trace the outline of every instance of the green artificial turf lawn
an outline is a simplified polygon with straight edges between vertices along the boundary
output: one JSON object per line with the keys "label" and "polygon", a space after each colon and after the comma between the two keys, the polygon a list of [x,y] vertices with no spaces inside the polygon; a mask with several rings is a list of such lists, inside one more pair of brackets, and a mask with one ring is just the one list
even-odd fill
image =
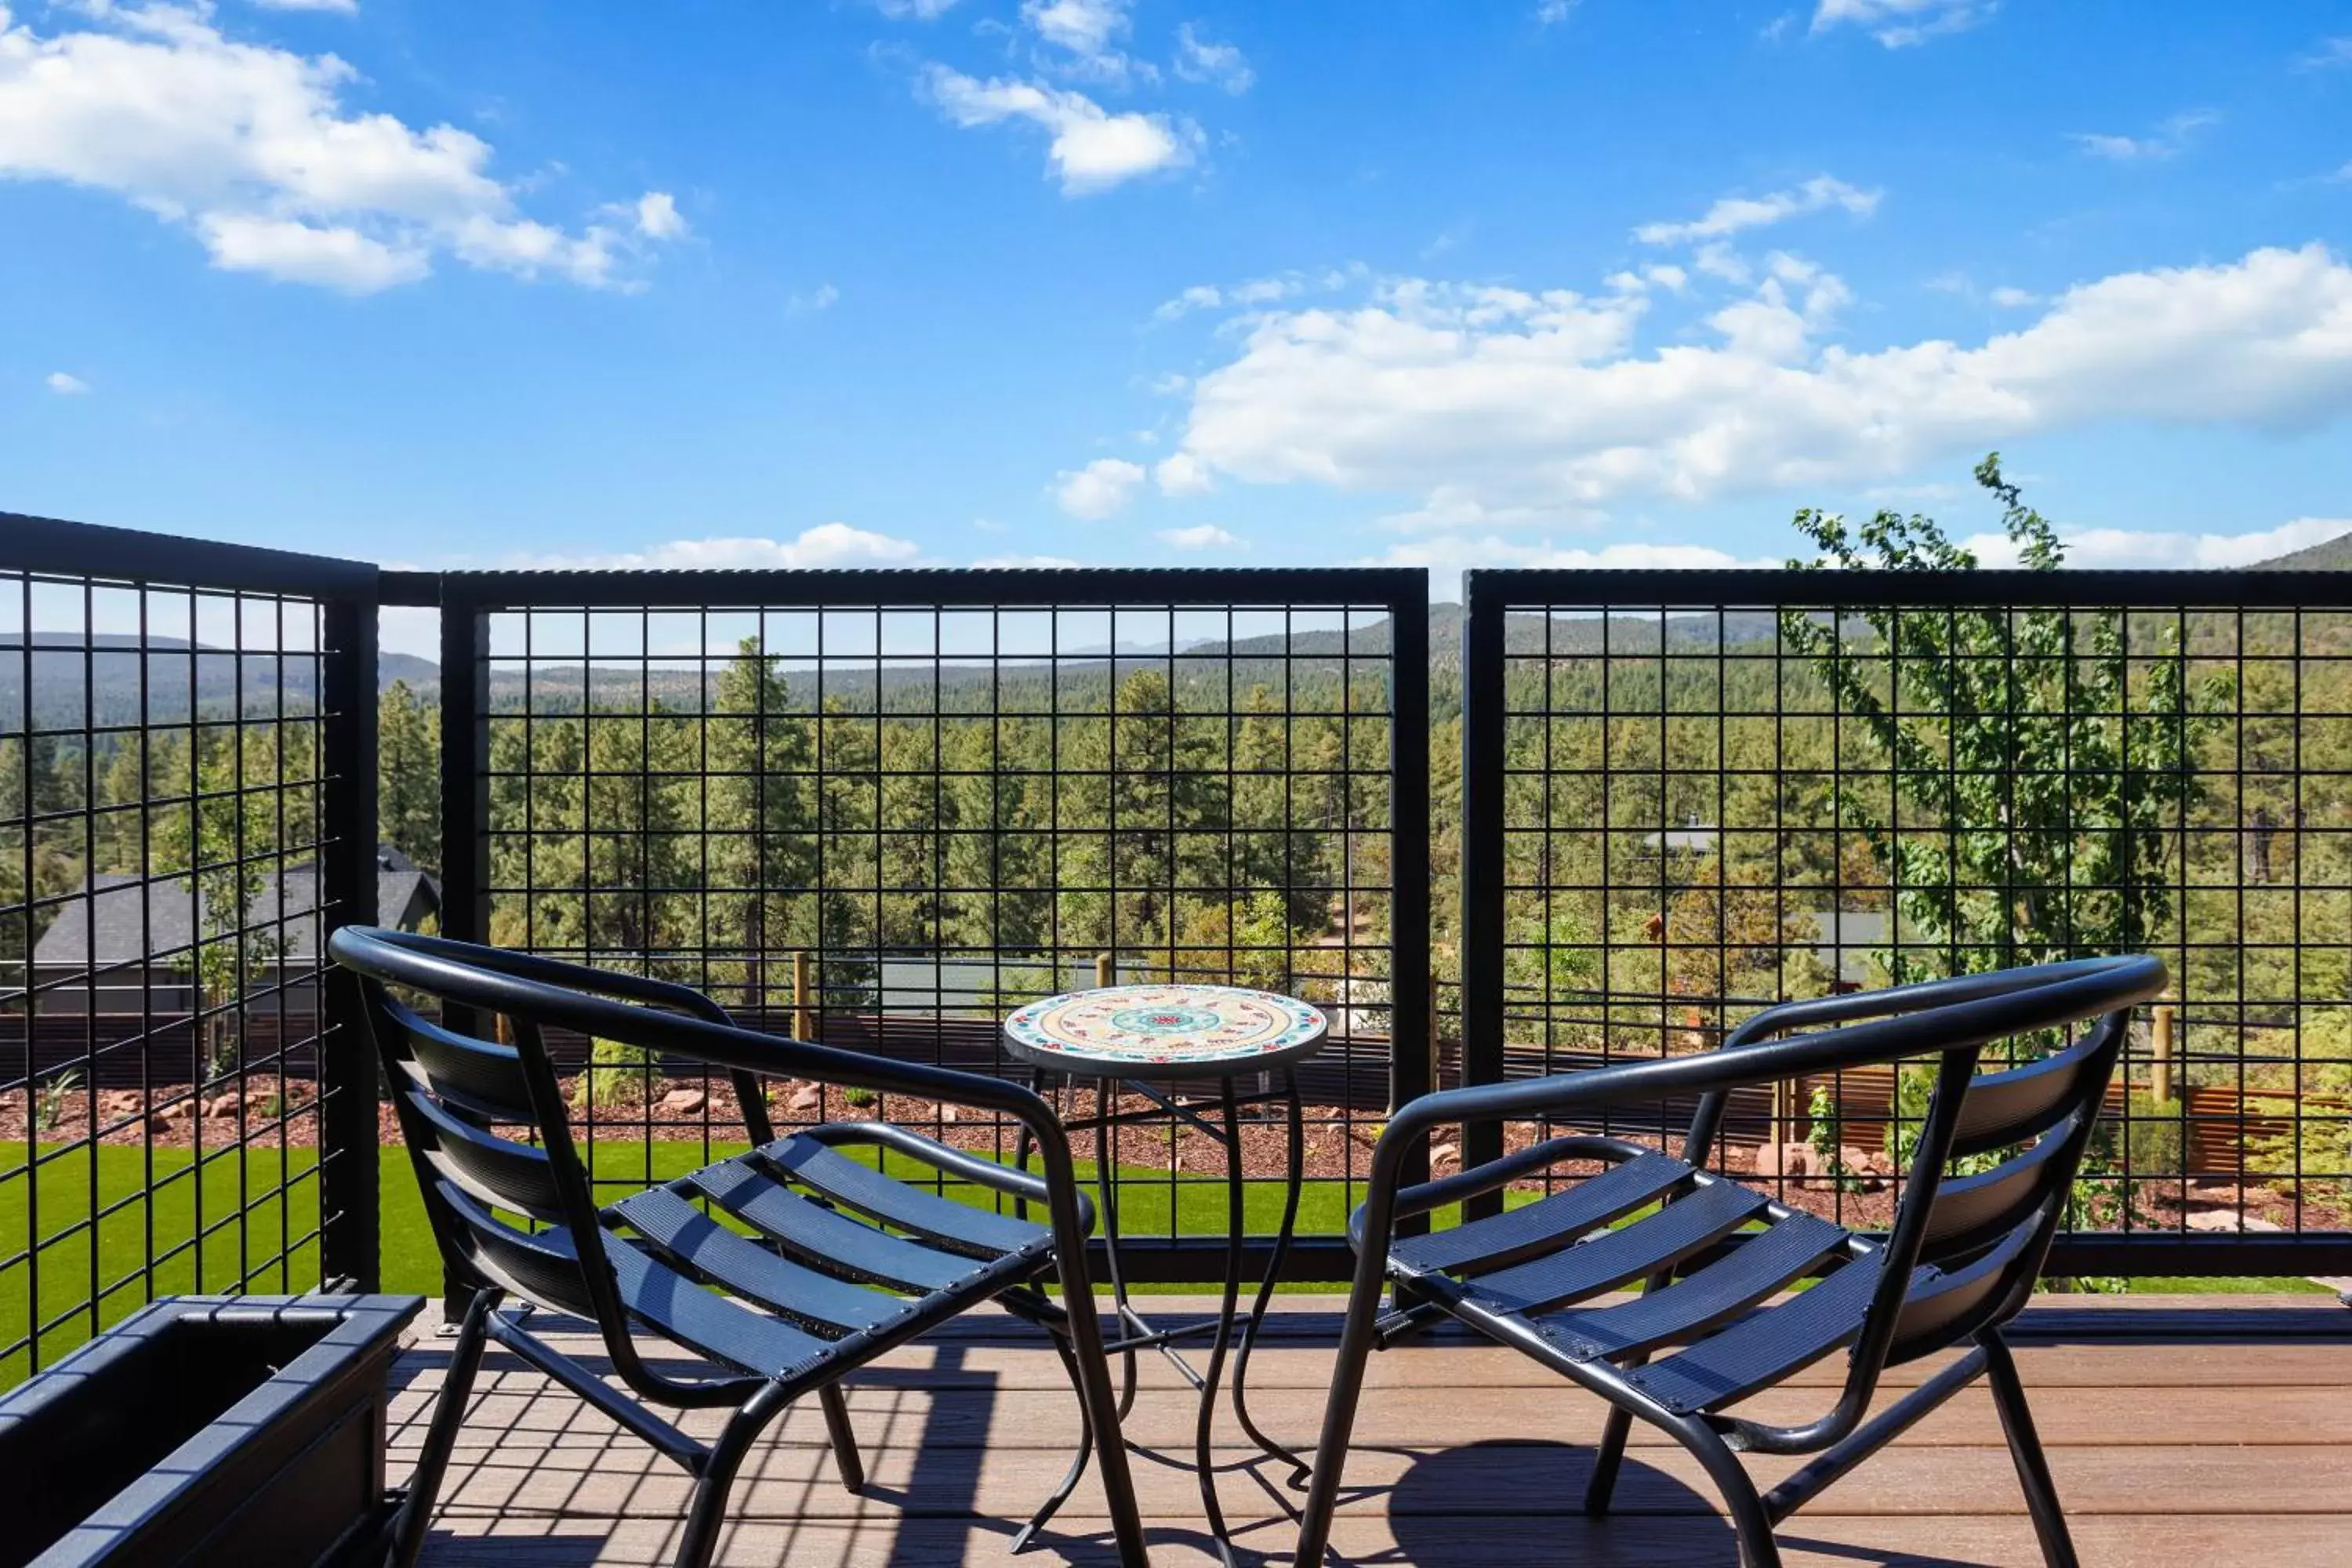
{"label": "green artificial turf lawn", "polygon": [[[28,1178],[22,1145],[0,1151],[0,1385],[20,1383],[32,1371],[29,1340],[37,1289],[42,1366],[159,1295],[221,1291],[284,1292],[303,1289],[319,1278],[317,1167],[314,1150],[259,1147],[207,1151],[200,1168],[188,1149],[61,1145],[40,1151],[41,1167]],[[398,1146],[380,1149],[381,1284],[385,1291],[438,1295],[442,1271],[408,1156]],[[1169,1235],[1172,1195],[1181,1234],[1224,1235],[1227,1197],[1222,1175],[1187,1177],[1171,1191],[1166,1173],[1137,1169],[1120,1182],[1121,1234],[1138,1238]],[[687,1173],[709,1160],[742,1152],[744,1144],[656,1142],[592,1145],[592,1173],[608,1200]],[[1342,1183],[1307,1182],[1300,1198],[1299,1234],[1335,1234],[1344,1221]],[[1247,1229],[1271,1233],[1281,1220],[1282,1192],[1271,1182],[1246,1188]],[[891,1173],[917,1181],[931,1176],[929,1166],[892,1154]],[[990,1205],[995,1195],[962,1184],[948,1184],[948,1195]],[[1092,1191],[1093,1165],[1080,1161],[1077,1173]],[[34,1185],[38,1184],[38,1216],[26,1212]],[[195,1238],[200,1184],[204,1236]],[[91,1227],[93,1182],[100,1219]]]}
{"label": "green artificial turf lawn", "polygon": [[[37,1287],[41,1327],[40,1364],[46,1365],[158,1294],[226,1291],[286,1292],[302,1289],[318,1279],[318,1175],[313,1150],[209,1150],[200,1169],[189,1149],[78,1145],[42,1150],[37,1220],[26,1212],[30,1188],[22,1145],[0,1151],[0,1388],[23,1381],[33,1366],[28,1342]],[[442,1269],[405,1150],[380,1149],[381,1284],[385,1291],[438,1295]],[[1224,1235],[1227,1197],[1222,1175],[1187,1176],[1171,1190],[1166,1172],[1137,1168],[1120,1184],[1121,1234],[1137,1239],[1171,1234],[1171,1195],[1179,1235]],[[592,1173],[609,1199],[685,1173],[709,1160],[740,1152],[747,1145],[655,1142],[593,1145]],[[2132,1287],[2145,1292],[2325,1292],[2307,1279],[2146,1279]],[[1344,1222],[1342,1183],[1317,1179],[1302,1191],[1297,1233],[1336,1235]],[[1283,1194],[1277,1183],[1252,1183],[1244,1194],[1247,1229],[1270,1234],[1279,1223]],[[929,1168],[892,1154],[891,1173],[920,1180]],[[988,1205],[994,1195],[961,1184],[949,1184],[949,1195]],[[101,1216],[93,1234],[89,1220],[93,1181]],[[1081,1161],[1078,1173],[1092,1190],[1092,1164]],[[195,1238],[199,1184],[205,1235]]]}

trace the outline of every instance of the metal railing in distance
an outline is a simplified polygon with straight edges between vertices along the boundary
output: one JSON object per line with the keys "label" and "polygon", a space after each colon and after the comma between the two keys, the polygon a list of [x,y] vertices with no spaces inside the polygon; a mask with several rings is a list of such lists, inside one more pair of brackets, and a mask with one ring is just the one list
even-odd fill
{"label": "metal railing in distance", "polygon": [[[2094,951],[2153,950],[2172,970],[2172,998],[2138,1025],[2052,1268],[2082,1275],[2346,1275],[2352,1263],[2352,573],[1948,573],[1500,571],[1470,574],[1465,595],[1464,914],[1465,1075],[1474,1081],[1710,1046],[1772,1000]],[[1733,1106],[1726,1160],[1822,1212],[1870,1229],[1892,1208],[1888,1184],[1923,1107],[1919,1081],[1891,1073],[1759,1094]],[[1684,1106],[1617,1121],[1629,1136],[1672,1137]],[[1488,1156],[1533,1129],[1486,1127],[1470,1132],[1464,1158]]]}
{"label": "metal railing in distance", "polygon": [[337,1004],[318,984],[324,934],[343,920],[375,918],[373,566],[0,514],[0,1384],[14,1384],[160,1293],[304,1289],[330,1278],[373,1282],[376,1227],[374,1070],[346,1041]]}
{"label": "metal railing in distance", "polygon": [[[704,989],[757,1028],[981,1071],[1014,1071],[997,1034],[1005,1012],[1059,989],[1171,977],[1261,986],[1307,997],[1331,1010],[1334,1040],[1305,1074],[1311,1182],[1297,1277],[1337,1278],[1340,1225],[1385,1108],[1430,1087],[1426,574],[1413,571],[1055,571],[449,574],[414,591],[442,609],[445,929],[452,934],[678,979]],[[725,1079],[577,1041],[556,1041],[600,1182],[618,1193],[675,1172],[745,1135]],[[1124,1127],[1102,1155],[1115,1162],[1137,1279],[1198,1279],[1222,1269],[1223,1152],[1180,1121]],[[843,1103],[836,1092],[785,1084],[771,1095],[780,1124],[880,1114],[998,1157],[1015,1155],[1013,1130],[930,1105]],[[1244,1130],[1257,1227],[1278,1218],[1279,1130],[1271,1122]]]}

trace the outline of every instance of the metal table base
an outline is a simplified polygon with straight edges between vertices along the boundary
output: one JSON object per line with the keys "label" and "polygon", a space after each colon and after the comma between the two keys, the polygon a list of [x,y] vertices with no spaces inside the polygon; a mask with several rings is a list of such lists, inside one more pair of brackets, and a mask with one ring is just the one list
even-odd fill
{"label": "metal table base", "polygon": [[[1234,1362],[1230,1397],[1238,1424],[1260,1451],[1292,1466],[1291,1485],[1304,1484],[1308,1466],[1259,1427],[1247,1408],[1246,1376],[1250,1355],[1265,1321],[1295,1229],[1304,1183],[1304,1111],[1295,1070],[1283,1069],[1283,1090],[1240,1098],[1233,1076],[1220,1077],[1221,1128],[1141,1082],[1105,1078],[1094,1079],[1097,1182],[1118,1337],[1106,1339],[1106,1352],[1119,1355],[1122,1370],[1118,1412],[1123,1420],[1132,1407],[1138,1386],[1138,1357],[1150,1350],[1160,1353],[1200,1394],[1193,1456],[1205,1514],[1225,1568],[1234,1568],[1235,1559],[1217,1492],[1213,1442],[1218,1394],[1229,1352]],[[1220,1310],[1214,1319],[1174,1328],[1156,1328],[1132,1305],[1120,1263],[1114,1132],[1120,1123],[1156,1117],[1157,1111],[1115,1114],[1110,1106],[1121,1084],[1218,1142],[1225,1148],[1228,1209],[1226,1265]],[[1269,1264],[1248,1313],[1238,1313],[1246,1208],[1239,1110],[1279,1098],[1287,1107],[1287,1163],[1284,1210]],[[1089,1424],[1083,1426],[1076,1456],[1059,1484],[1013,1540],[1012,1552],[1023,1551],[1069,1497],[1088,1467],[1093,1434]],[[1196,1370],[1177,1348],[1178,1341],[1213,1333],[1206,1370]],[[1018,1157],[1025,1168],[1028,1150],[1024,1140]],[[1065,1074],[1064,1082],[1074,1088],[1077,1074]],[[1054,1343],[1066,1358],[1067,1349],[1057,1337]]]}

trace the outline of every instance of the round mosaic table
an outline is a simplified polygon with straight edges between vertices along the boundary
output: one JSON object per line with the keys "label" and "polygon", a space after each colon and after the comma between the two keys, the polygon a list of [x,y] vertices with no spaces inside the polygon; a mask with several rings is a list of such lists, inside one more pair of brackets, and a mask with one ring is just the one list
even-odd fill
{"label": "round mosaic table", "polygon": [[[1306,1465],[1260,1430],[1246,1409],[1246,1369],[1296,1228],[1304,1163],[1303,1110],[1295,1068],[1322,1046],[1328,1027],[1323,1012],[1305,1002],[1267,992],[1222,985],[1171,984],[1108,987],[1051,996],[1013,1012],[1003,1026],[1007,1050],[1046,1075],[1095,1079],[1096,1168],[1108,1267],[1121,1337],[1106,1348],[1120,1353],[1124,1371],[1118,1413],[1124,1418],[1137,1396],[1137,1355],[1150,1349],[1167,1356],[1201,1393],[1194,1458],[1207,1520],[1227,1568],[1234,1560],[1216,1489],[1213,1453],[1213,1419],[1225,1360],[1239,1333],[1230,1394],[1238,1423],[1262,1451],[1288,1462],[1302,1480]],[[1131,1306],[1120,1265],[1117,1185],[1117,1127],[1164,1114],[1206,1132],[1226,1149],[1227,1226],[1223,1294],[1215,1319],[1171,1329],[1153,1327]],[[1248,1314],[1238,1314],[1246,1205],[1238,1110],[1279,1098],[1287,1105],[1287,1158],[1284,1210],[1268,1268]],[[1221,1127],[1154,1085],[1213,1079],[1217,1083]],[[1014,1543],[1017,1550],[1065,1502],[1087,1467],[1089,1447],[1084,1442],[1062,1482]],[[1174,1348],[1177,1339],[1213,1333],[1208,1365],[1196,1372]],[[1157,1109],[1121,1114],[1113,1105],[1120,1085],[1151,1100]],[[1266,1084],[1278,1073],[1283,1089],[1241,1096],[1236,1080],[1247,1077]]]}
{"label": "round mosaic table", "polygon": [[1027,1005],[1006,1019],[1003,1037],[1010,1051],[1037,1067],[1085,1076],[1127,1079],[1186,1079],[1232,1077],[1283,1068],[1318,1049],[1328,1030],[1324,1014],[1305,1002],[1266,992],[1220,984],[1124,985],[1070,993]]}

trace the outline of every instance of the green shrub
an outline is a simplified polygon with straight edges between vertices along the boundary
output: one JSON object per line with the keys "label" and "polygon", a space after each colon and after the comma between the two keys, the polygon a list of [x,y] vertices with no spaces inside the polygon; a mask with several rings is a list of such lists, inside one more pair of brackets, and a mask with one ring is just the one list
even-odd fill
{"label": "green shrub", "polygon": [[2129,1096],[2127,1119],[2115,1125],[2126,1131],[2126,1169],[2135,1177],[2180,1177],[2188,1169],[2186,1127],[2179,1100],[2158,1100],[2145,1092],[2135,1091]]}
{"label": "green shrub", "polygon": [[590,1106],[634,1106],[643,1104],[650,1074],[650,1056],[641,1048],[598,1037],[592,1044],[589,1065],[574,1084],[574,1107],[584,1110]]}
{"label": "green shrub", "polygon": [[842,1089],[842,1097],[845,1104],[856,1109],[868,1109],[878,1103],[878,1097],[874,1090],[862,1087],[851,1086]]}

